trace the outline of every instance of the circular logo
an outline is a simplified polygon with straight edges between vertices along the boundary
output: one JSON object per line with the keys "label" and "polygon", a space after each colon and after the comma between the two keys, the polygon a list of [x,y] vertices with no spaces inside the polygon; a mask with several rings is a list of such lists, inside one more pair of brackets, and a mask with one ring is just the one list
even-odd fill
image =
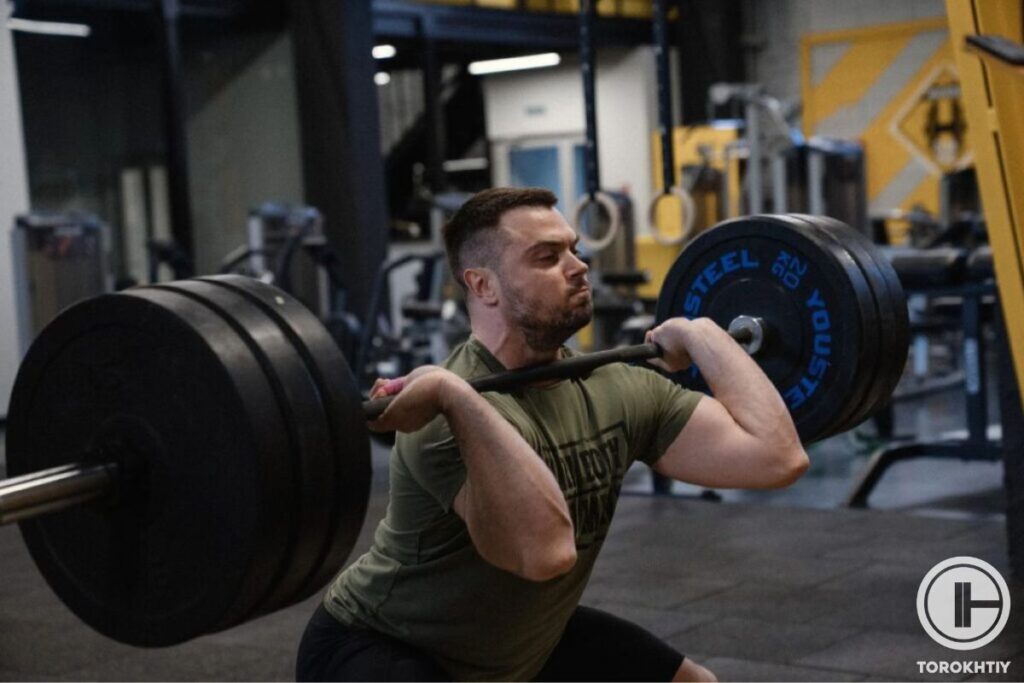
{"label": "circular logo", "polygon": [[962,556],[944,560],[933,567],[922,580],[917,595],[917,611],[922,626],[931,638],[945,647],[956,650],[973,650],[986,645],[998,636],[1007,623],[1010,607],[1010,594],[1006,583],[998,571],[988,563],[973,557]]}

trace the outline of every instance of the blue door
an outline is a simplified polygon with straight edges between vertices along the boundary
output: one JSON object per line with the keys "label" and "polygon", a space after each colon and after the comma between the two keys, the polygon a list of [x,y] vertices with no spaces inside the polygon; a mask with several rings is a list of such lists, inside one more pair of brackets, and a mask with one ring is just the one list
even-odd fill
{"label": "blue door", "polygon": [[558,208],[562,209],[564,205],[561,182],[558,148],[554,146],[537,146],[539,147],[513,148],[509,151],[509,168],[511,185],[518,187],[542,187],[550,190],[559,197]]}

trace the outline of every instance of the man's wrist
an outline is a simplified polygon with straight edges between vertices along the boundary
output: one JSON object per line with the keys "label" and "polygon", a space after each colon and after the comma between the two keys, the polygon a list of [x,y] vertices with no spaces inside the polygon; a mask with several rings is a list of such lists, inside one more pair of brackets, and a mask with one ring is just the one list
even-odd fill
{"label": "man's wrist", "polygon": [[673,353],[688,353],[695,340],[701,333],[699,325],[696,321],[680,317],[672,320],[672,328],[660,341],[665,351]]}
{"label": "man's wrist", "polygon": [[447,415],[454,405],[458,405],[460,401],[464,401],[465,397],[476,393],[469,383],[457,375],[449,371],[445,371],[439,382],[437,395],[439,408],[441,412]]}

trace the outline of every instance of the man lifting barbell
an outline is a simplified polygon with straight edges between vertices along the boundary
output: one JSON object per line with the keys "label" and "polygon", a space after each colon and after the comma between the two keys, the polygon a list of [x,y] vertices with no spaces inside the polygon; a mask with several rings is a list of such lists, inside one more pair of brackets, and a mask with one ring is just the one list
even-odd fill
{"label": "man lifting barbell", "polygon": [[[638,457],[678,476],[710,485],[766,485],[784,480],[751,467],[738,482],[723,478],[735,464],[720,456],[710,468],[708,455],[729,443],[706,435],[716,420],[737,420],[749,441],[790,423],[764,401],[758,423],[744,409],[765,386],[725,336],[737,340],[778,390],[805,445],[851,428],[887,402],[905,364],[909,333],[905,297],[892,266],[861,234],[828,218],[797,215],[759,215],[725,221],[691,241],[670,268],[659,296],[657,320],[704,317],[716,323],[671,321],[651,335],[655,342],[581,355],[556,348],[590,313],[585,269],[572,253],[572,238],[547,196],[532,206],[500,205],[473,225],[486,226],[452,251],[464,261],[477,337],[447,362],[449,373],[429,368],[376,392],[393,394],[364,403],[344,358],[319,319],[289,294],[248,277],[226,275],[150,285],[88,299],[61,312],[34,340],[19,368],[8,410],[6,454],[9,479],[0,481],[0,525],[17,521],[33,560],[57,596],[87,625],[120,642],[143,647],[171,646],[287,607],[323,590],[350,554],[364,521],[371,477],[367,424],[399,400],[378,427],[431,425],[402,438],[392,466],[394,503],[372,552],[339,582],[335,591],[354,624],[377,620],[349,648],[381,643],[387,631],[412,644],[412,665],[435,662],[437,675],[498,675],[539,656],[538,642],[560,643],[540,675],[558,679],[560,661],[582,676],[574,642],[584,639],[590,652],[637,654],[650,639],[641,631],[586,626],[599,615],[575,604],[608,524],[623,472]],[[667,368],[690,368],[666,374],[679,386],[718,394],[707,401],[624,363],[659,358],[667,348]],[[525,486],[512,519],[492,512]],[[475,392],[516,392],[505,398],[466,396],[460,375]],[[678,664],[680,654],[667,652],[664,678]],[[322,611],[331,639],[339,621]],[[595,632],[622,640],[594,643]],[[336,648],[326,654],[341,661],[349,655]],[[505,436],[476,427],[482,420]],[[567,571],[549,582],[529,581]],[[500,612],[501,628],[486,622]]]}
{"label": "man lifting barbell", "polygon": [[376,531],[373,547],[338,577],[309,623],[300,646],[297,673],[300,680],[574,679],[599,680],[715,680],[710,672],[639,627],[607,613],[577,605],[606,534],[626,469],[638,459],[671,478],[713,488],[770,488],[790,485],[809,464],[785,402],[763,371],[723,328],[707,319],[670,318],[647,334],[665,353],[655,364],[673,373],[696,363],[715,398],[682,388],[652,370],[620,364],[606,365],[581,378],[532,385],[508,394],[477,394],[465,379],[512,368],[548,363],[572,352],[562,344],[589,321],[593,312],[586,265],[576,256],[576,234],[554,207],[557,198],[547,190],[499,188],[483,192],[470,199],[444,229],[452,273],[465,290],[473,335],[439,367],[421,368],[405,378],[375,384],[374,396],[396,395],[373,429],[401,431],[391,456],[389,512]]}

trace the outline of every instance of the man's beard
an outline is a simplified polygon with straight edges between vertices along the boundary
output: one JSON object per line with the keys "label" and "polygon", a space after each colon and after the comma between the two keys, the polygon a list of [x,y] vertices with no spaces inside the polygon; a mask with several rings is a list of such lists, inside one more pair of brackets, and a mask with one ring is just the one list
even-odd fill
{"label": "man's beard", "polygon": [[554,310],[549,309],[545,310],[525,300],[517,290],[508,291],[509,313],[512,323],[522,331],[527,345],[537,351],[549,351],[556,350],[577,331],[589,323],[592,317],[593,305],[589,297],[585,305],[567,307]]}

